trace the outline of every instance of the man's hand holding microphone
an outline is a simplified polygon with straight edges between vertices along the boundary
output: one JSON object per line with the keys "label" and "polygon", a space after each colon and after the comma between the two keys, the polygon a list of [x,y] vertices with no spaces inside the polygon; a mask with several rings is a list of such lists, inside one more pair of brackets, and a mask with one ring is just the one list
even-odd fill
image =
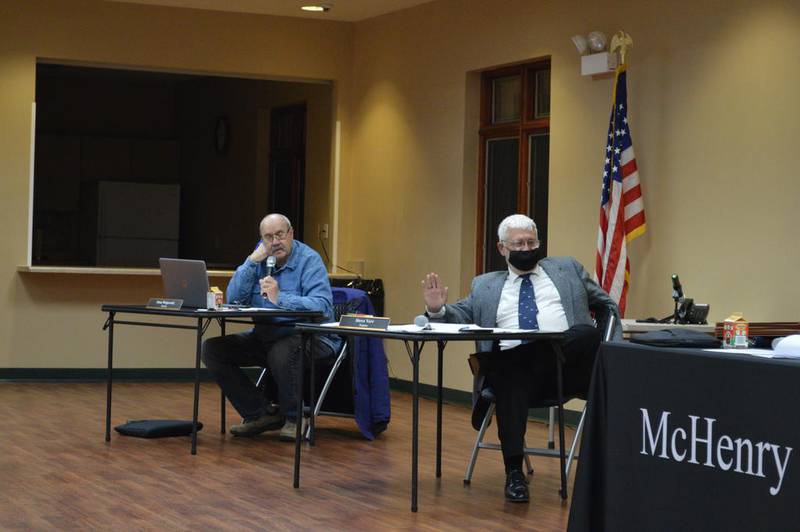
{"label": "man's hand holding microphone", "polygon": [[277,281],[271,276],[275,266],[276,260],[274,256],[268,254],[266,247],[262,241],[249,257],[252,262],[259,263],[266,260],[267,276],[259,280],[261,295],[266,298],[271,302],[276,305],[278,304],[279,288]]}

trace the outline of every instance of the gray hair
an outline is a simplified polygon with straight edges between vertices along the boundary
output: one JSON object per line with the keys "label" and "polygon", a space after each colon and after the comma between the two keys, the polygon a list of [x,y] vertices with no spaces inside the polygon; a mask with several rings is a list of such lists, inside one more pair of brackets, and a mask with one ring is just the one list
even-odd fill
{"label": "gray hair", "polygon": [[522,214],[515,214],[507,217],[498,225],[498,237],[500,241],[505,240],[505,237],[509,229],[514,229],[531,230],[538,233],[538,232],[535,222],[527,216]]}

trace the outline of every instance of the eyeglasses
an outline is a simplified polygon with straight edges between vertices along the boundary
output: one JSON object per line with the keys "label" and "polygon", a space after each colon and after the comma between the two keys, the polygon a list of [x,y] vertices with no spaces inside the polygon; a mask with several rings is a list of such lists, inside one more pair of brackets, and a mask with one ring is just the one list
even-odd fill
{"label": "eyeglasses", "polygon": [[514,250],[521,250],[527,247],[527,248],[532,250],[537,249],[540,245],[540,241],[533,239],[528,239],[526,240],[517,240],[511,241],[505,240],[501,240],[509,249]]}
{"label": "eyeglasses", "polygon": [[266,234],[262,235],[262,240],[267,243],[271,243],[274,241],[283,241],[288,235],[288,231],[281,230],[273,234]]}

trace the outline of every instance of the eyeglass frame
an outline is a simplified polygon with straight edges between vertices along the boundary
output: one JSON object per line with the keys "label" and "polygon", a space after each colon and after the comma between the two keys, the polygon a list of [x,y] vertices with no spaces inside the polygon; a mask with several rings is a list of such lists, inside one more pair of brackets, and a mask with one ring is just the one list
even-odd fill
{"label": "eyeglass frame", "polygon": [[[526,247],[530,250],[538,249],[542,245],[542,241],[535,239],[527,239],[523,241],[512,241],[501,239],[500,241],[510,250],[514,251],[518,251],[522,250]],[[535,244],[531,244],[532,241]]]}
{"label": "eyeglass frame", "polygon": [[287,230],[281,230],[273,234],[267,234],[261,235],[261,238],[264,243],[270,244],[277,240],[278,241],[283,242],[289,235],[293,230],[291,227]]}

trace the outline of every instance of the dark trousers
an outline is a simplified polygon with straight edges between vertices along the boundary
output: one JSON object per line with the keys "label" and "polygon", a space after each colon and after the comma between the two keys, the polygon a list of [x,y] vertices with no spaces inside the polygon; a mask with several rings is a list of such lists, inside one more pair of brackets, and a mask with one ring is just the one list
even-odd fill
{"label": "dark trousers", "polygon": [[[530,407],[555,405],[557,396],[556,360],[551,344],[545,340],[521,345],[498,353],[481,354],[481,367],[486,360],[486,383],[493,388],[496,401],[496,412],[498,433],[504,458],[523,456],[524,451],[524,438],[527,426],[528,412]],[[563,366],[564,394],[566,398],[585,395],[588,390],[592,369],[602,334],[600,330],[590,325],[576,325],[568,330],[561,346],[566,361]]]}
{"label": "dark trousers", "polygon": [[[242,417],[247,421],[266,415],[268,406],[263,392],[259,390],[241,368],[256,366],[266,368],[277,389],[281,412],[285,416],[295,419],[297,410],[296,399],[297,369],[301,348],[301,336],[296,334],[275,339],[259,333],[258,330],[208,339],[203,342],[202,351],[202,360],[214,376],[224,393]],[[312,340],[312,350],[315,360],[332,356],[331,348],[314,336]],[[309,363],[308,355],[304,362]]]}

